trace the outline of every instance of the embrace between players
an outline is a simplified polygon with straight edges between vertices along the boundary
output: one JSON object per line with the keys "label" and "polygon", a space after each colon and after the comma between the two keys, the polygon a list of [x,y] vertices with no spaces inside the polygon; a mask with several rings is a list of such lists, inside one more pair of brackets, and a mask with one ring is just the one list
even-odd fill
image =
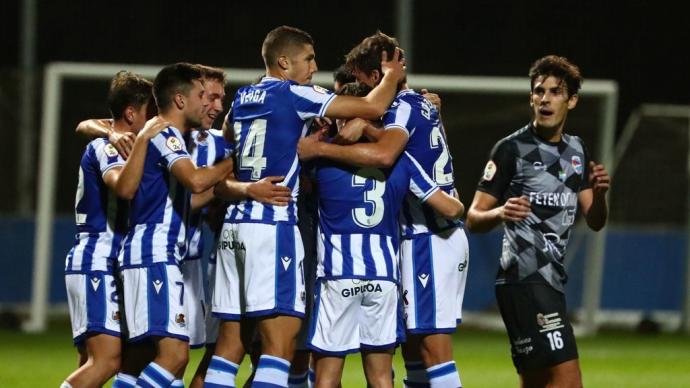
{"label": "embrace between players", "polygon": [[[267,72],[257,83],[238,89],[221,131],[210,128],[223,110],[225,75],[219,68],[179,63],[162,68],[153,83],[129,72],[119,72],[112,81],[108,100],[113,120],[86,120],[76,129],[92,138],[81,160],[75,209],[78,234],[66,261],[66,280],[74,340],[80,354],[80,366],[65,381],[62,387],[99,387],[115,375],[114,387],[181,387],[190,347],[207,347],[191,387],[232,387],[244,354],[252,355],[253,373],[248,384],[254,387],[339,387],[346,354],[361,352],[367,384],[373,387],[392,387],[392,355],[400,343],[406,370],[406,387],[460,387],[462,382],[453,358],[451,336],[460,320],[470,252],[460,217],[466,212],[454,184],[452,161],[436,95],[407,88],[403,56],[396,40],[379,32],[361,41],[346,57],[345,67],[357,83],[337,84],[338,94],[310,84],[316,67],[313,39],[307,32],[283,25],[268,33],[261,49]],[[580,386],[581,380],[575,341],[565,310],[563,256],[578,206],[592,229],[599,230],[606,223],[609,178],[603,167],[591,161],[580,138],[562,133],[568,111],[576,106],[581,79],[578,69],[563,57],[550,56],[537,60],[530,71],[533,122],[496,143],[465,221],[470,231],[484,232],[503,222],[505,235],[496,288],[497,299],[509,336],[514,363],[524,386]],[[215,234],[217,248],[209,259],[207,285],[201,263],[204,221]]]}

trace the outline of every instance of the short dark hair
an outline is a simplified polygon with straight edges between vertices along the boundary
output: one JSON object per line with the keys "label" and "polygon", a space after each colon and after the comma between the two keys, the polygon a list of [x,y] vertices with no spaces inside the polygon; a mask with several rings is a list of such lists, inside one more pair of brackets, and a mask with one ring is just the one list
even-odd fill
{"label": "short dark hair", "polygon": [[552,76],[565,81],[567,88],[567,93],[569,97],[578,93],[581,87],[583,80],[579,67],[570,62],[567,58],[555,55],[547,55],[535,61],[530,68],[529,72],[530,82],[530,90],[534,89],[535,80],[540,77],[545,77]]}
{"label": "short dark hair", "polygon": [[204,65],[200,64],[195,65],[201,70],[203,78],[207,79],[216,80],[224,87],[226,83],[226,77],[225,73],[223,69]]}
{"label": "short dark hair", "polygon": [[132,106],[138,110],[145,104],[151,101],[152,93],[152,82],[139,75],[128,71],[122,70],[115,74],[111,81],[107,99],[109,109],[114,120],[122,119],[124,111],[128,106]]}
{"label": "short dark hair", "polygon": [[350,82],[343,85],[343,86],[338,93],[338,95],[352,96],[359,97],[364,97],[368,95],[372,88],[365,84],[357,82]]}
{"label": "short dark hair", "polygon": [[163,112],[171,106],[175,94],[179,93],[188,95],[194,84],[194,80],[201,80],[203,76],[202,70],[198,66],[187,63],[176,63],[164,67],[157,75],[153,84],[153,92],[159,112]]}
{"label": "short dark hair", "polygon": [[[366,38],[352,49],[345,57],[347,68],[351,71],[361,71],[369,75],[375,70],[381,71],[381,62],[382,52],[387,51],[389,61],[395,50],[399,45],[397,39],[389,36],[378,30],[376,33]],[[402,52],[400,58],[402,60]]]}
{"label": "short dark hair", "polygon": [[268,33],[262,44],[262,49],[261,53],[266,66],[272,66],[276,64],[279,56],[292,47],[308,44],[313,46],[314,42],[310,34],[300,29],[293,27],[283,25],[274,29]]}
{"label": "short dark hair", "polygon": [[342,85],[355,81],[355,78],[349,68],[345,65],[340,65],[333,73],[333,78],[334,82],[338,82]]}

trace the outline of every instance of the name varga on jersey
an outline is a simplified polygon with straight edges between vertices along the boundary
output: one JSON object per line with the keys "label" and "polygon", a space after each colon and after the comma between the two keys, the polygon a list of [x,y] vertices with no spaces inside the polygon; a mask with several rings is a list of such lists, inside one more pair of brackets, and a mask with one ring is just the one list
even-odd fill
{"label": "name varga on jersey", "polygon": [[251,103],[258,103],[263,104],[266,96],[266,90],[261,90],[249,89],[251,90],[240,92],[240,104]]}

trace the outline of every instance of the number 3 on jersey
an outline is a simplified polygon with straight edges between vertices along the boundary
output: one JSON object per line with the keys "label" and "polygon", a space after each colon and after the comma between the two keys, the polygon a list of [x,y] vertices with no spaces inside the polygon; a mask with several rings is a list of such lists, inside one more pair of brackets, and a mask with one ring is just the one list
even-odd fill
{"label": "number 3 on jersey", "polygon": [[[267,163],[267,159],[264,155],[264,148],[266,132],[266,125],[267,121],[264,119],[255,119],[251,124],[243,144],[239,160],[239,168],[245,170],[251,170],[251,180],[258,180],[261,178],[262,170],[266,168]],[[233,126],[236,140],[241,132],[241,122],[235,122]]]}
{"label": "number 3 on jersey", "polygon": [[372,188],[364,192],[364,202],[372,205],[373,209],[369,215],[365,207],[359,207],[352,210],[352,216],[355,223],[360,226],[366,228],[371,228],[376,226],[383,220],[384,212],[384,207],[383,196],[385,192],[385,176],[381,170],[373,168],[360,168],[352,178],[352,187],[364,187],[369,179],[372,183]]}

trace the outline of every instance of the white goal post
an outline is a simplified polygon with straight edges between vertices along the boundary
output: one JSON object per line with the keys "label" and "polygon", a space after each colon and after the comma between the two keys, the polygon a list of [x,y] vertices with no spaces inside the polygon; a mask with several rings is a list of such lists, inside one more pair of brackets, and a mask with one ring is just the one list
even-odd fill
{"label": "white goal post", "polygon": [[[95,79],[108,80],[118,71],[125,69],[152,79],[163,66],[145,65],[55,62],[47,65],[44,70],[40,152],[37,205],[35,224],[34,260],[30,317],[23,327],[28,332],[40,332],[46,329],[53,229],[55,201],[56,176],[59,150],[59,128],[63,81],[67,79]],[[441,91],[483,94],[525,95],[529,93],[529,84],[525,77],[489,77],[409,74],[407,82],[412,86],[423,87],[435,91]],[[612,161],[618,100],[618,84],[611,80],[587,80],[583,85],[581,94],[601,98],[599,128],[603,128],[599,134],[598,159],[608,166]],[[605,230],[594,235],[587,256],[583,303],[585,314],[584,326],[586,332],[592,333],[596,331],[595,315],[599,309],[606,234]],[[226,68],[230,85],[242,85],[254,82],[258,76],[264,73],[264,69],[244,69]],[[332,86],[332,75],[326,72],[317,72],[313,78],[314,83],[326,86]]]}

